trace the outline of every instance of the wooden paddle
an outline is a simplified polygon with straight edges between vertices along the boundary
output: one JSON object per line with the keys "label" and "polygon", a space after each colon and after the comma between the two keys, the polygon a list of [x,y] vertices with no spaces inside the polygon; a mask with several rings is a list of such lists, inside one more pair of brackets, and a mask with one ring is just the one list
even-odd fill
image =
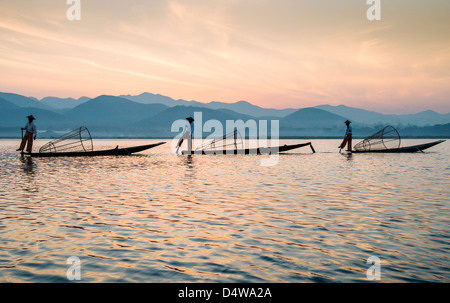
{"label": "wooden paddle", "polygon": [[186,126],[182,135],[179,140],[177,144],[177,148],[176,153],[178,155],[179,148],[180,148],[182,144],[184,139],[183,139],[185,134],[187,130],[187,126]]}

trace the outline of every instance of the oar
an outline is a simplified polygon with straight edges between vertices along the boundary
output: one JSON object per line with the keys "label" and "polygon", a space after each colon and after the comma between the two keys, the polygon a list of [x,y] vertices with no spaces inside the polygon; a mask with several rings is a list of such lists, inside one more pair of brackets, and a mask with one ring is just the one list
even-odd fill
{"label": "oar", "polygon": [[[341,153],[342,147],[342,143],[341,143],[339,151],[339,153]],[[343,140],[345,140],[345,138],[347,135],[348,134],[345,135]]]}
{"label": "oar", "polygon": [[186,126],[185,129],[177,144],[176,154],[178,155],[179,148],[180,148],[184,140],[183,137],[184,139],[184,135],[186,131]]}
{"label": "oar", "polygon": [[184,138],[183,140],[185,134],[187,131],[187,126],[186,124],[184,131],[177,144],[177,148],[176,153],[178,155],[179,148],[180,148],[184,140]]}
{"label": "oar", "polygon": [[[24,128],[21,128],[21,140],[23,140],[23,132]],[[22,149],[21,152],[22,157],[24,153]]]}
{"label": "oar", "polygon": [[183,141],[183,137],[182,139],[181,137],[177,144],[176,154],[178,155],[178,152],[181,145]]}

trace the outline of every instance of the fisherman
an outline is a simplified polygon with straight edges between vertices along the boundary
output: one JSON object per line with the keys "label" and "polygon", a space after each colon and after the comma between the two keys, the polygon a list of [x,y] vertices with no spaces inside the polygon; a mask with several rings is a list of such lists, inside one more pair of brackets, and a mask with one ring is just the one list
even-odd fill
{"label": "fisherman", "polygon": [[347,151],[351,151],[352,149],[352,126],[350,125],[351,121],[347,120],[344,122],[347,126],[347,127],[344,139],[340,146],[339,147],[340,149],[344,148],[347,143]]}
{"label": "fisherman", "polygon": [[17,150],[18,151],[23,151],[25,147],[26,144],[27,146],[27,152],[31,154],[33,143],[33,136],[35,141],[36,139],[37,132],[35,124],[32,122],[36,119],[33,115],[29,115],[28,117],[27,115],[28,121],[28,122],[24,128],[22,128],[22,130],[26,130],[25,134],[22,139],[20,146]]}
{"label": "fisherman", "polygon": [[194,132],[194,119],[191,117],[187,117],[186,119],[189,123],[189,125],[186,125],[185,131],[179,141],[177,145],[177,151],[178,153],[178,148],[181,147],[182,144],[185,138],[188,142],[188,154],[191,154],[192,148],[192,140]]}

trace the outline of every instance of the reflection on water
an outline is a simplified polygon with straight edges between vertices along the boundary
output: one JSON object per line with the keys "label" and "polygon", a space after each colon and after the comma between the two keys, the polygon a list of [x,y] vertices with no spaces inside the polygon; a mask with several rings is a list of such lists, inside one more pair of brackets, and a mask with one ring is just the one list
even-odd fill
{"label": "reflection on water", "polygon": [[26,157],[22,156],[19,158],[22,163],[23,163],[23,170],[26,174],[31,175],[33,174],[33,171],[35,164],[33,161],[34,160],[30,157]]}
{"label": "reflection on water", "polygon": [[21,178],[17,179],[17,186],[19,186],[23,191],[28,192],[38,192],[37,182],[36,184],[34,172],[36,168],[36,164],[33,159],[28,157],[21,156],[20,155],[19,160],[21,163],[21,169],[20,174]]}
{"label": "reflection on water", "polygon": [[[424,154],[359,155],[339,154],[336,148],[339,140],[312,140],[317,153],[313,155],[309,149],[301,149],[279,157],[277,166],[261,166],[261,156],[200,155],[178,156],[170,153],[170,143],[134,156],[31,159],[20,157],[15,151],[16,141],[0,139],[0,282],[66,282],[67,258],[75,255],[82,260],[82,282],[366,282],[367,258],[377,255],[382,261],[381,282],[437,281],[449,283],[449,209],[450,143],[446,142]],[[146,144],[139,140],[98,140],[95,149]]]}

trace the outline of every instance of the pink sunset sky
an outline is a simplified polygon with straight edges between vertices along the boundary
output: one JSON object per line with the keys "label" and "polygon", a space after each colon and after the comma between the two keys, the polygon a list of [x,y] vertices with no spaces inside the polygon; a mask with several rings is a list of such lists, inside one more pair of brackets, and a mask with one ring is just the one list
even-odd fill
{"label": "pink sunset sky", "polygon": [[365,14],[370,7],[365,0],[278,0],[133,0],[129,1],[109,0],[81,0],[81,21],[68,21],[66,13],[70,6],[63,0],[0,0],[0,90],[40,98],[50,96],[78,98],[82,96],[95,97],[102,94],[117,95],[150,92],[185,100],[234,102],[244,100],[263,107],[280,108],[300,108],[324,104],[352,106],[387,113],[413,113],[429,109],[442,113],[450,113],[450,0],[399,0],[395,1],[381,0],[381,21],[369,21]]}

